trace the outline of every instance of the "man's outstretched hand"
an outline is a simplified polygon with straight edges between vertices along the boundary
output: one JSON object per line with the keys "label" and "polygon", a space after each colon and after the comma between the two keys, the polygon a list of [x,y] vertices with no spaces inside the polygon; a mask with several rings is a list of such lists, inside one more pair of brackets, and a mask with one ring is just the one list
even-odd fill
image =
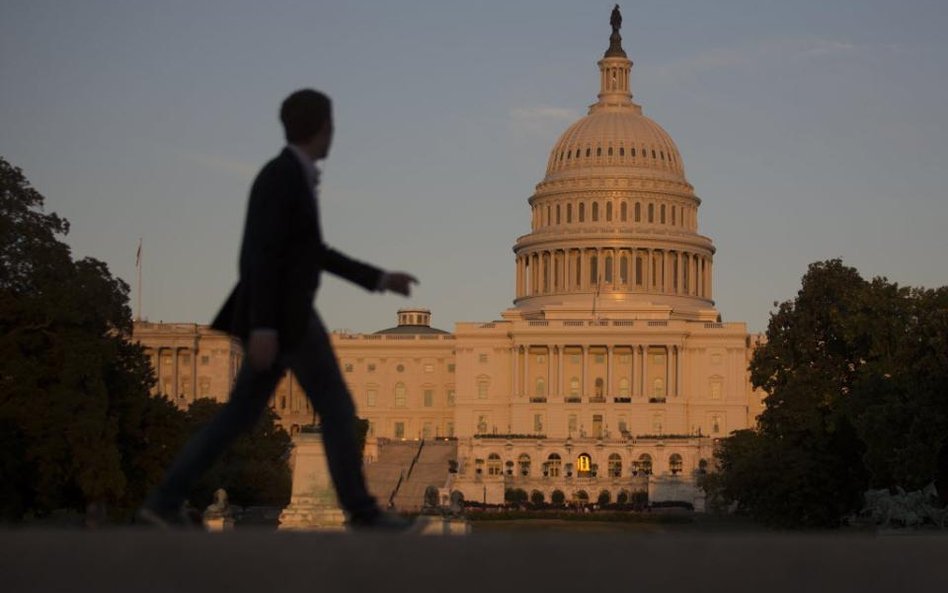
{"label": "man's outstretched hand", "polygon": [[418,284],[418,280],[412,275],[402,272],[387,272],[382,279],[381,291],[391,291],[406,297],[410,296],[412,284]]}

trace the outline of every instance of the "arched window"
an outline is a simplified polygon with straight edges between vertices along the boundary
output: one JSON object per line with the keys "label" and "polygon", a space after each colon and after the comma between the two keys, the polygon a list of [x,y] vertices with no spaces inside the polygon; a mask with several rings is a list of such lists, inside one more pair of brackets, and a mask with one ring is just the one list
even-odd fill
{"label": "arched window", "polygon": [[614,453],[609,455],[608,460],[608,477],[615,478],[621,477],[622,473],[622,460],[620,454]]}
{"label": "arched window", "polygon": [[597,222],[599,218],[599,206],[597,202],[593,202],[591,206],[591,218],[593,222]]}
{"label": "arched window", "polygon": [[405,408],[407,404],[407,394],[405,385],[402,383],[397,383],[395,387],[394,396],[395,394],[395,408]]}
{"label": "arched window", "polygon": [[654,204],[650,203],[649,205],[648,203],[648,222],[653,224],[654,220]]}
{"label": "arched window", "polygon": [[641,222],[641,204],[640,202],[636,202],[634,206],[634,222]]}
{"label": "arched window", "polygon": [[635,260],[635,284],[640,287],[643,283],[643,261],[641,256],[637,256]]}
{"label": "arched window", "polygon": [[566,222],[571,224],[572,220],[572,205],[571,203],[566,205]]}
{"label": "arched window", "polygon": [[629,280],[629,257],[623,254],[620,259],[620,274],[619,279],[621,284],[628,284]]}
{"label": "arched window", "polygon": [[619,380],[619,397],[630,397],[630,389],[629,380],[624,377]]}
{"label": "arched window", "polygon": [[590,157],[591,153],[591,148],[587,147],[585,154],[586,157]]}
{"label": "arched window", "polygon": [[537,378],[535,386],[535,395],[538,397],[545,397],[546,393],[545,382],[543,378]]}
{"label": "arched window", "polygon": [[619,152],[620,157],[624,156],[625,155],[625,151],[624,147],[621,147],[620,145]]}
{"label": "arched window", "polygon": [[673,226],[677,224],[676,221],[676,217],[677,207],[673,205],[671,209],[671,223]]}
{"label": "arched window", "polygon": [[589,497],[588,493],[584,490],[578,490],[574,495],[574,501],[581,505],[585,505],[589,503]]}
{"label": "arched window", "polygon": [[545,474],[551,477],[559,477],[562,469],[562,461],[560,456],[556,453],[551,453],[548,457],[546,464],[546,469]]}
{"label": "arched window", "polygon": [[605,259],[604,276],[604,280],[607,284],[611,284],[613,281],[613,257],[607,255]]}
{"label": "arched window", "polygon": [[648,475],[652,473],[652,459],[650,455],[644,452],[639,458],[636,466],[638,471]]}
{"label": "arched window", "polygon": [[501,459],[499,455],[495,453],[491,453],[488,457],[487,464],[487,472],[489,476],[498,476],[502,475],[502,468]]}
{"label": "arched window", "polygon": [[623,201],[620,205],[620,222],[627,222],[628,216],[628,207],[627,202]]}
{"label": "arched window", "polygon": [[669,456],[669,468],[672,474],[677,474],[681,472],[683,468],[683,461],[681,455],[675,453]]}
{"label": "arched window", "polygon": [[581,202],[580,201],[578,212],[578,222],[582,223],[583,222],[585,221],[585,203]]}
{"label": "arched window", "polygon": [[597,147],[596,155],[597,157],[601,157],[602,155],[602,149],[601,147]]}
{"label": "arched window", "polygon": [[581,285],[582,279],[582,257],[581,253],[577,253],[575,260],[575,265],[576,275],[575,282],[577,286]]}
{"label": "arched window", "polygon": [[556,224],[560,224],[561,222],[561,207],[558,203],[556,206]]}
{"label": "arched window", "polygon": [[606,220],[607,222],[611,222],[613,217],[613,207],[612,202],[607,202],[606,205]]}
{"label": "arched window", "polygon": [[576,461],[576,466],[577,476],[581,477],[588,474],[592,468],[592,463],[591,458],[588,454],[584,453],[579,455]]}
{"label": "arched window", "polygon": [[530,475],[531,465],[531,459],[528,454],[524,453],[519,456],[518,461],[518,474],[525,477]]}
{"label": "arched window", "polygon": [[598,269],[598,257],[594,255],[590,257],[590,283],[595,286],[599,284]]}
{"label": "arched window", "polygon": [[608,147],[607,155],[611,157],[612,155],[613,157],[613,147],[609,146],[611,147]]}

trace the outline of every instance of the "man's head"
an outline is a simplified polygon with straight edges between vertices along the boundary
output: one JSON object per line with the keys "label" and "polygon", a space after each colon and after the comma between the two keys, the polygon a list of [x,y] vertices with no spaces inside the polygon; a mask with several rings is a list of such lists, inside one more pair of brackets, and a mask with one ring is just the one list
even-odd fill
{"label": "man's head", "polygon": [[291,94],[283,101],[280,111],[280,118],[283,125],[287,142],[299,146],[315,160],[325,158],[328,154],[333,132],[331,105],[331,101],[327,95],[312,89],[302,89]]}

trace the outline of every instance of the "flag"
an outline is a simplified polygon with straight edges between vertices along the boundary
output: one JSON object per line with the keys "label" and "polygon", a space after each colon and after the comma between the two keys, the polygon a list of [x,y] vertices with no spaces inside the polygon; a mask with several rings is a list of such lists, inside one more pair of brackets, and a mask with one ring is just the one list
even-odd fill
{"label": "flag", "polygon": [[141,260],[142,244],[142,240],[140,237],[139,243],[136,254],[136,267],[140,267]]}

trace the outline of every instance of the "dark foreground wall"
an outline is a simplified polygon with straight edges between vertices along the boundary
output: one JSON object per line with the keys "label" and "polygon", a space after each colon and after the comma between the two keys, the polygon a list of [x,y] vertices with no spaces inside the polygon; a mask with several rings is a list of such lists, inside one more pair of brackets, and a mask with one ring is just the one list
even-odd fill
{"label": "dark foreground wall", "polygon": [[32,591],[156,592],[179,591],[243,593],[412,592],[432,591],[451,593],[647,591],[675,592],[750,591],[761,593],[832,591],[887,592],[948,591],[948,536],[932,535],[863,536],[791,535],[655,535],[487,534],[459,537],[286,533],[251,531],[217,534],[112,530],[95,532],[45,531],[0,531],[0,590],[7,592]]}

